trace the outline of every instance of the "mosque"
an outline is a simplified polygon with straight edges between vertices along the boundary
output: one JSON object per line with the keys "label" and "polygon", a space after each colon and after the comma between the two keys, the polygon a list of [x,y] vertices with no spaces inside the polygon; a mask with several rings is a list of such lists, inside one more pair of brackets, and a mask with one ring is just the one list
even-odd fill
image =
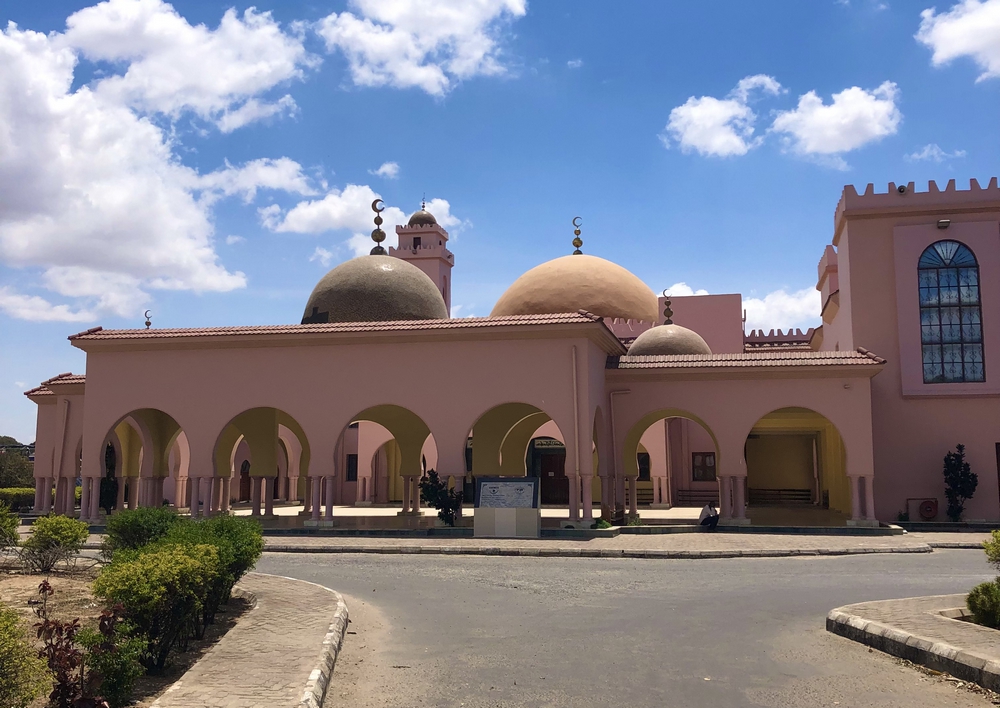
{"label": "mosque", "polygon": [[60,374],[25,394],[38,405],[35,469],[37,510],[74,514],[74,487],[82,486],[81,519],[98,521],[100,479],[118,477],[117,509],[170,503],[199,515],[227,512],[233,503],[248,502],[255,515],[273,515],[275,503],[301,503],[301,524],[334,525],[336,506],[396,506],[401,517],[420,513],[418,479],[430,468],[469,497],[476,476],[537,476],[543,505],[560,509],[562,526],[589,527],[599,516],[618,523],[652,509],[718,503],[724,524],[764,523],[775,508],[821,519],[823,525],[871,525],[899,519],[945,520],[942,457],[960,443],[980,483],[964,518],[1000,521],[1000,189],[994,177],[985,188],[972,179],[968,188],[889,184],[887,193],[845,187],[835,210],[832,237],[817,266],[823,324],[806,332],[745,332],[740,295],[661,297],[623,266],[583,252],[578,227],[572,254],[533,267],[509,286],[488,317],[450,318],[454,259],[447,231],[423,208],[396,230],[399,246],[386,250],[378,212],[372,254],[341,263],[318,281],[297,324],[179,329],[86,330],[68,339],[87,354],[86,375]]}

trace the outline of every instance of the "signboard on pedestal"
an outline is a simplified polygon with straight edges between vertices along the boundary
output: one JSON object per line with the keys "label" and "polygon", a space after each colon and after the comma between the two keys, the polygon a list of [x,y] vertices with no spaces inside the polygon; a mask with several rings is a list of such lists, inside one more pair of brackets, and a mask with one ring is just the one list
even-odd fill
{"label": "signboard on pedestal", "polygon": [[476,481],[476,487],[474,517],[474,536],[479,537],[540,538],[540,528],[539,479],[532,477],[478,477]]}

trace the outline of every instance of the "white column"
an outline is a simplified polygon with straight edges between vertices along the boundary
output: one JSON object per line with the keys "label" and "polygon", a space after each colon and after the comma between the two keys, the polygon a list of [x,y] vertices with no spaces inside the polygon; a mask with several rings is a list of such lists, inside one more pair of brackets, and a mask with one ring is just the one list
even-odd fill
{"label": "white column", "polygon": [[231,488],[231,477],[222,477],[222,487],[221,510],[224,513],[228,514],[230,510]]}
{"label": "white column", "polygon": [[582,492],[582,521],[593,521],[593,477],[590,475],[583,475],[580,477]]}
{"label": "white column", "polygon": [[47,515],[52,509],[53,483],[53,478],[49,477],[42,478],[43,486],[43,490],[41,500],[41,505],[40,512]]}
{"label": "white column", "polygon": [[261,516],[261,484],[260,486],[261,477],[256,477],[251,475],[250,479],[251,487],[251,504],[252,508],[251,513],[252,516]]}
{"label": "white column", "polygon": [[128,477],[129,485],[128,497],[129,497],[128,507],[131,511],[138,508],[140,477]]}
{"label": "white column", "polygon": [[411,486],[409,477],[403,477],[402,480],[403,484],[402,505],[402,511],[404,514],[410,512],[410,508]]}
{"label": "white column", "polygon": [[873,476],[869,475],[861,478],[865,481],[866,493],[865,497],[866,505],[866,510],[865,515],[868,520],[876,520],[874,501]]}
{"label": "white column", "polygon": [[90,503],[93,478],[85,477],[81,477],[81,485],[82,493],[81,495],[80,520],[86,521],[90,521]]}
{"label": "white column", "polygon": [[734,518],[741,519],[745,518],[746,504],[745,506],[744,492],[746,480],[746,476],[736,476],[732,478],[734,506]]}
{"label": "white column", "polygon": [[264,477],[264,514],[269,517],[274,515],[273,514],[274,486],[276,481],[276,477]]}
{"label": "white column", "polygon": [[198,478],[199,484],[199,499],[201,502],[201,517],[209,517],[211,513],[212,487],[212,477],[202,477]]}
{"label": "white column", "polygon": [[100,518],[100,490],[102,478],[98,477],[92,479],[91,501],[90,510],[90,517],[91,521],[98,521]]}
{"label": "white column", "polygon": [[851,498],[852,511],[851,518],[853,520],[858,520],[862,519],[861,505],[860,502],[859,477],[853,476],[847,476],[850,482]]}
{"label": "white column", "polygon": [[634,517],[638,515],[637,500],[637,477],[628,477],[629,499],[629,514]]}
{"label": "white column", "polygon": [[333,519],[334,493],[334,482],[335,478],[332,476],[326,476],[326,502],[325,519],[329,521]]}
{"label": "white column", "polygon": [[323,477],[315,476],[310,478],[311,486],[310,498],[311,502],[310,511],[312,520],[316,521],[320,519],[321,511],[322,487]]}
{"label": "white column", "polygon": [[415,513],[419,513],[421,501],[419,485],[419,476],[414,476],[410,478],[412,481],[412,493],[413,509]]}
{"label": "white column", "polygon": [[567,474],[569,494],[568,511],[570,520],[575,521],[580,519],[579,511],[580,489],[579,485],[580,479],[574,474]]}

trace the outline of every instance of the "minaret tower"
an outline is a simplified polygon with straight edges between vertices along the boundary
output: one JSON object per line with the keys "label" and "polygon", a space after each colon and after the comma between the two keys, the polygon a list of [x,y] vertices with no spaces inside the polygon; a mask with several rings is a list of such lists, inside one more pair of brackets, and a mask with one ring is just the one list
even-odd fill
{"label": "minaret tower", "polygon": [[396,226],[398,241],[398,248],[388,248],[389,255],[408,261],[427,274],[439,289],[450,314],[451,310],[451,271],[454,265],[454,254],[447,249],[448,232],[439,225],[433,215],[426,210],[426,203],[422,203],[421,209],[413,214],[405,226]]}

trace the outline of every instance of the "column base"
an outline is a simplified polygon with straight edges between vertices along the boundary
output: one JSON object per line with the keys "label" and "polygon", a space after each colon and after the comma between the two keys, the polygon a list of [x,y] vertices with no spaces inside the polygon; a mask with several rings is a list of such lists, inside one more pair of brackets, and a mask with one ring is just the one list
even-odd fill
{"label": "column base", "polygon": [[308,527],[327,528],[332,527],[336,524],[334,519],[321,519],[317,520],[313,519],[308,519],[303,522],[304,527]]}
{"label": "column base", "polygon": [[649,507],[651,509],[672,509],[674,505],[667,503],[657,503],[655,504],[650,504]]}
{"label": "column base", "polygon": [[355,507],[368,507],[372,506],[372,502],[370,501],[356,501],[354,504]]}
{"label": "column base", "polygon": [[719,526],[746,526],[751,525],[751,519],[746,517],[742,518],[737,518],[733,517],[733,518],[720,519]]}
{"label": "column base", "polygon": [[875,519],[851,519],[846,522],[847,526],[876,528],[880,526],[880,522]]}

